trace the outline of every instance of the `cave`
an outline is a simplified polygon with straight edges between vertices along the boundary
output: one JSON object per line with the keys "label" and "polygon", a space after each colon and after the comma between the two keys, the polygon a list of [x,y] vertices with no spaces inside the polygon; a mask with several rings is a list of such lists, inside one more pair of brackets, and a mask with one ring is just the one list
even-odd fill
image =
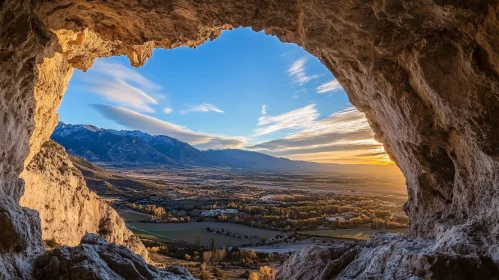
{"label": "cave", "polygon": [[[310,0],[306,1],[215,1],[157,1],[153,0],[103,1],[49,1],[7,0],[0,3],[0,113],[2,121],[0,125],[0,279],[31,279],[33,261],[44,252],[39,219],[36,211],[21,207],[18,202],[24,191],[24,181],[18,177],[48,140],[58,121],[57,110],[74,68],[87,70],[98,57],[126,55],[133,66],[139,67],[150,57],[154,48],[196,47],[209,39],[213,40],[224,30],[240,27],[249,27],[277,37],[282,41],[297,44],[316,57],[331,71],[345,90],[352,104],[366,116],[378,140],[406,177],[409,198],[404,208],[410,219],[409,236],[393,239],[375,236],[341,275],[346,279],[388,275],[396,262],[402,272],[426,279],[435,279],[455,272],[462,279],[486,279],[497,274],[499,263],[499,211],[499,118],[499,43],[499,4],[495,1],[442,1],[438,0],[372,1],[351,0],[343,1]],[[376,250],[387,245],[400,257],[389,266],[391,256],[376,254]],[[380,262],[381,272],[370,271],[369,262]],[[402,248],[409,243],[412,250]]]}

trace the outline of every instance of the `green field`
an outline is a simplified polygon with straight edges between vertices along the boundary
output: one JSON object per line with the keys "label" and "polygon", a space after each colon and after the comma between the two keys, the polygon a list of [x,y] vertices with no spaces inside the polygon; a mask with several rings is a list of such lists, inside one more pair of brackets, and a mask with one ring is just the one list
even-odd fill
{"label": "green field", "polygon": [[364,240],[368,240],[374,233],[379,232],[386,232],[391,233],[404,234],[408,229],[376,229],[362,228],[360,229],[347,229],[325,230],[321,230],[305,231],[297,232],[304,235],[322,237],[326,237],[347,239]]}
{"label": "green field", "polygon": [[238,238],[221,234],[210,233],[205,230],[207,227],[224,229],[224,230],[245,235],[257,236],[260,238],[269,238],[278,234],[280,232],[250,227],[243,225],[229,223],[209,222],[172,223],[147,223],[127,222],[128,227],[134,232],[136,232],[140,235],[145,235],[150,234],[168,239],[180,240],[194,244],[196,240],[196,235],[201,234],[201,246],[210,246],[211,237],[215,237],[215,247],[225,247],[228,240],[232,246],[240,246],[244,244],[253,244],[259,241],[258,239],[250,239]]}
{"label": "green field", "polygon": [[134,222],[147,220],[151,220],[152,218],[152,216],[148,214],[142,213],[136,211],[130,210],[120,210],[116,212],[120,215],[121,218],[127,222]]}

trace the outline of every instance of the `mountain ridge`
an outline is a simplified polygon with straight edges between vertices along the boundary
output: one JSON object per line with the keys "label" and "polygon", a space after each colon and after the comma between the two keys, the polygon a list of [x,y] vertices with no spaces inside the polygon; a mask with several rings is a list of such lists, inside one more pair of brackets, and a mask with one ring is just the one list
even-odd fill
{"label": "mountain ridge", "polygon": [[365,165],[346,165],[334,163],[321,163],[291,160],[286,158],[273,156],[258,152],[238,149],[200,150],[187,143],[166,135],[153,135],[137,130],[119,130],[99,128],[92,125],[73,125],[60,122],[51,137],[55,141],[65,147],[68,153],[81,157],[90,162],[102,165],[111,165],[117,167],[130,167],[139,166],[143,167],[166,166],[180,167],[199,166],[268,170],[273,171],[287,171],[356,172],[357,167],[364,167],[377,172],[381,166]]}

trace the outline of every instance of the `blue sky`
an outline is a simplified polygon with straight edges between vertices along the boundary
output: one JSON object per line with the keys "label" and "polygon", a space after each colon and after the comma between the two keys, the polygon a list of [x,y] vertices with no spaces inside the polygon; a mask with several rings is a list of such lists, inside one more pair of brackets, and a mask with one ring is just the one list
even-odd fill
{"label": "blue sky", "polygon": [[156,49],[145,65],[139,68],[133,68],[126,57],[115,57],[98,60],[86,74],[76,69],[59,111],[61,121],[73,124],[91,124],[99,127],[118,129],[137,129],[154,134],[165,134],[190,143],[201,149],[240,148],[249,149],[289,158],[325,162],[354,163],[379,163],[378,159],[387,160],[380,145],[372,140],[372,133],[361,113],[352,108],[344,91],[328,70],[318,60],[296,45],[283,43],[276,38],[247,28],[223,32],[221,36],[194,49],[184,47],[171,50]]}

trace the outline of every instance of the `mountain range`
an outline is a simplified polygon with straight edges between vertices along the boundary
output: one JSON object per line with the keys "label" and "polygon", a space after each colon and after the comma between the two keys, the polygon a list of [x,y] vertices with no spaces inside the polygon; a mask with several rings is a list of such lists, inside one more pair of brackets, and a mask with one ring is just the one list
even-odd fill
{"label": "mountain range", "polygon": [[90,162],[102,165],[120,167],[152,167],[167,166],[188,167],[197,166],[230,168],[253,169],[275,171],[291,171],[358,172],[358,167],[368,168],[372,172],[379,172],[381,166],[359,165],[348,165],[295,161],[284,158],[270,156],[262,153],[237,149],[209,150],[202,151],[186,143],[165,135],[151,135],[142,131],[116,130],[99,128],[92,125],[73,125],[60,122],[51,136],[53,140],[64,146],[68,153],[82,158]]}

